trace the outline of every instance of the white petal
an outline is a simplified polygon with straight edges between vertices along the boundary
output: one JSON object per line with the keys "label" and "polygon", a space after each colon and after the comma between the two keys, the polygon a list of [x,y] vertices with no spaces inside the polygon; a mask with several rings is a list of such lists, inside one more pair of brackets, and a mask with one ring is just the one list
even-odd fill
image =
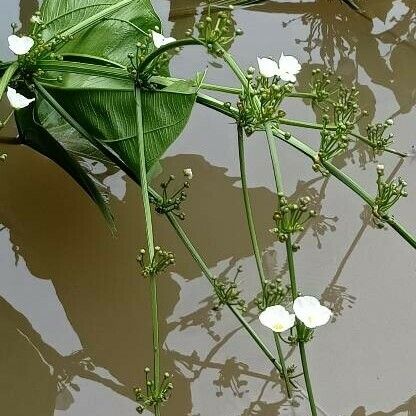
{"label": "white petal", "polygon": [[157,32],[153,31],[151,31],[152,37],[153,42],[156,48],[160,48],[160,47],[176,41],[176,39],[172,37],[165,37],[161,34]]}
{"label": "white petal", "polygon": [[332,313],[330,309],[326,307],[321,305],[318,313],[315,319],[315,326],[321,326],[327,324],[330,319],[332,315]]}
{"label": "white petal", "polygon": [[331,311],[326,307],[321,305],[318,299],[311,296],[302,296],[304,297],[299,297],[294,301],[293,308],[297,318],[304,323],[307,327],[312,328],[326,324],[329,320],[331,315]]}
{"label": "white petal", "polygon": [[299,73],[301,69],[301,66],[298,61],[295,57],[289,55],[287,56],[282,53],[280,58],[279,61],[279,67],[280,71],[289,73],[293,75],[295,75]]}
{"label": "white petal", "polygon": [[285,331],[293,326],[295,321],[295,315],[288,312],[283,306],[279,305],[269,307],[264,311],[260,314],[259,319],[262,324],[276,332],[281,332]]}
{"label": "white petal", "polygon": [[268,78],[277,75],[278,71],[278,64],[273,60],[269,58],[261,58],[257,58],[258,63],[259,71],[262,76]]}
{"label": "white petal", "polygon": [[19,55],[23,55],[29,52],[31,48],[32,48],[34,44],[34,40],[31,37],[25,36],[20,37],[15,35],[11,35],[8,37],[9,47],[10,49],[14,54]]}
{"label": "white petal", "polygon": [[32,102],[36,100],[34,98],[30,99],[27,98],[21,94],[20,94],[14,89],[10,87],[8,87],[7,94],[7,96],[11,106],[15,109],[21,109],[27,107]]}
{"label": "white petal", "polygon": [[296,81],[296,76],[290,73],[286,72],[281,72],[280,74],[279,72],[279,77],[282,81],[295,83]]}

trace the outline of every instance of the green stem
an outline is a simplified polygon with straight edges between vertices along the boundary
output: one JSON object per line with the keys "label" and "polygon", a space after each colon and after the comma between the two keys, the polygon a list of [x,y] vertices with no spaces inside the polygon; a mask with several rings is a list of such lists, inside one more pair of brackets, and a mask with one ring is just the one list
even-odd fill
{"label": "green stem", "polygon": [[288,374],[284,356],[280,340],[279,335],[278,333],[274,332],[274,338],[278,354],[279,360],[282,366],[283,377],[288,397],[290,400],[292,397],[292,395],[290,381]]}
{"label": "green stem", "polygon": [[[266,280],[261,255],[258,243],[255,226],[253,218],[252,210],[249,193],[247,185],[247,178],[245,164],[244,139],[243,128],[239,125],[237,126],[238,138],[239,159],[241,182],[242,180],[242,188],[246,217],[251,241],[255,259],[260,280],[263,297],[264,297],[265,281]],[[275,332],[274,336],[276,347],[278,352],[279,360],[282,370],[281,374],[283,374],[284,381],[286,388],[288,397],[291,398],[292,396],[290,385],[290,381],[287,372],[285,360],[283,355],[279,337]]]}
{"label": "green stem", "polygon": [[[141,93],[140,89],[136,87],[135,90],[136,108],[137,120],[137,132],[140,174],[142,200],[144,209],[147,245],[150,264],[153,260],[154,256],[154,244],[152,220],[148,189],[144,139],[143,118],[142,110]],[[159,392],[160,382],[160,359],[159,336],[158,308],[157,291],[157,275],[150,275],[151,304],[152,312],[152,325],[153,345],[154,363],[153,367],[154,375],[154,389],[157,396]],[[154,408],[156,416],[160,414],[159,404],[157,402]]]}
{"label": "green stem", "polygon": [[283,183],[281,173],[280,165],[278,157],[278,153],[276,143],[274,138],[271,124],[269,122],[264,125],[271,159],[276,188],[277,193],[284,192]]}
{"label": "green stem", "polygon": [[87,63],[66,61],[50,60],[40,60],[37,64],[38,69],[41,69],[45,71],[52,71],[97,76],[107,77],[109,78],[121,80],[130,80],[131,78],[125,69],[103,65],[99,65]]}
{"label": "green stem", "polygon": [[[265,123],[265,130],[272,162],[277,194],[284,193],[283,183],[282,181],[280,165],[279,164],[277,146],[270,123]],[[312,416],[317,416],[317,409],[315,403],[312,386],[310,380],[306,356],[304,348],[303,342],[299,341],[299,345],[303,372],[307,390],[309,403]],[[290,235],[286,241],[286,251],[289,269],[290,284],[293,302],[298,297],[297,288],[296,275],[294,262],[292,242],[290,237]]]}
{"label": "green stem", "polygon": [[[318,130],[323,130],[324,126],[322,124],[307,122],[296,120],[282,118],[278,120],[280,125],[285,125]],[[349,134],[354,137],[366,144],[373,149],[373,145],[369,139],[359,134],[354,132],[350,132]],[[383,151],[397,155],[401,157],[407,157],[408,154],[396,150],[392,148],[386,147]],[[334,125],[327,125],[325,128],[327,130],[336,130],[338,126]]]}
{"label": "green stem", "polygon": [[300,92],[295,92],[288,94],[287,97],[298,98],[305,98],[312,99],[316,98],[316,94],[312,93]]}
{"label": "green stem", "polygon": [[178,40],[167,44],[157,49],[151,53],[143,60],[139,66],[138,71],[139,74],[143,73],[150,64],[155,59],[163,53],[176,48],[188,45],[201,45],[201,42],[194,38],[185,38],[187,39]]}
{"label": "green stem", "polygon": [[200,87],[203,90],[212,91],[216,91],[224,93],[228,93],[238,95],[241,93],[241,88],[239,88],[224,86],[213,84],[206,83],[202,83]]}
{"label": "green stem", "polygon": [[[367,193],[364,189],[351,178],[335,166],[329,162],[321,162],[327,170],[337,179],[355,193],[371,207],[375,206],[372,196]],[[315,161],[318,155],[315,150],[292,135],[289,138],[285,136],[285,132],[279,129],[273,128],[273,135],[280,140],[288,144],[312,160]],[[202,94],[198,94],[197,98],[197,102],[203,105],[230,117],[236,120],[238,115],[235,109],[229,109],[224,106],[224,102]],[[414,248],[416,248],[416,238],[410,233],[399,223],[394,219],[391,216],[386,222],[407,242]]]}
{"label": "green stem", "polygon": [[[211,273],[208,267],[193,245],[173,214],[171,213],[164,214],[165,215],[188,251],[212,286],[214,285],[214,277]],[[282,368],[271,352],[256,333],[233,305],[227,304],[228,307],[254,341],[263,352],[280,374],[282,372]],[[153,191],[152,196],[158,195]]]}
{"label": "green stem", "polygon": [[258,272],[262,289],[263,291],[266,279],[262,263],[262,259],[260,251],[258,244],[256,232],[253,217],[251,204],[247,184],[247,180],[245,162],[244,140],[243,135],[243,128],[239,125],[237,126],[238,136],[239,164],[240,166],[240,174],[242,185],[242,190],[244,203],[247,222],[248,227],[251,241],[256,262]]}
{"label": "green stem", "polygon": [[[370,147],[373,148],[373,146],[370,140],[367,138],[357,133],[351,132],[350,135],[365,143]],[[382,150],[402,157],[406,157],[409,155],[406,153],[404,153],[396,150],[392,148],[387,147]]]}
{"label": "green stem", "polygon": [[301,359],[302,366],[303,370],[303,374],[309,399],[312,416],[317,416],[316,404],[315,403],[310,378],[308,365],[306,353],[305,349],[305,345],[303,342],[299,342],[299,348]]}

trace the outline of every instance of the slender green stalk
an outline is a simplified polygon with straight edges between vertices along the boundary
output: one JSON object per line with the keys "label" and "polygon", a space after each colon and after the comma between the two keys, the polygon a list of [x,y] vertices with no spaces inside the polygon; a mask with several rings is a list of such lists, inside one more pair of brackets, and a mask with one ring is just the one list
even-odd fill
{"label": "slender green stalk", "polygon": [[206,83],[202,83],[200,87],[202,90],[213,91],[238,95],[241,93],[241,88],[239,88],[224,86],[213,84]]}
{"label": "slender green stalk", "polygon": [[[280,165],[279,164],[277,146],[270,123],[265,123],[265,130],[271,158],[275,180],[277,194],[278,192],[284,193],[283,183],[282,181]],[[309,375],[308,365],[303,341],[298,341],[301,357],[302,367],[304,375],[304,378],[308,394],[309,403],[312,416],[317,416],[317,409],[315,403],[312,386]],[[293,249],[290,234],[286,242],[286,251],[289,269],[289,274],[291,286],[292,299],[293,301],[298,297],[296,277],[293,254]]]}
{"label": "slender green stalk", "polygon": [[312,416],[317,416],[317,410],[313,394],[311,381],[310,378],[308,365],[305,347],[305,345],[303,342],[299,342],[299,348],[302,366],[303,370],[303,374],[305,382],[309,400]]}
{"label": "slender green stalk", "polygon": [[[181,240],[184,245],[187,249],[192,257],[198,265],[203,273],[211,284],[213,286],[215,277],[211,273],[208,267],[193,245],[184,231],[179,224],[175,216],[170,213],[165,214],[165,215]],[[227,304],[228,307],[254,341],[272,363],[280,374],[282,371],[282,367],[276,359],[273,354],[266,346],[261,339],[246,321],[239,312],[233,305]],[[152,195],[157,195],[153,190]]]}
{"label": "slender green stalk", "polygon": [[[237,126],[238,138],[239,159],[241,182],[242,180],[242,190],[246,216],[249,232],[254,254],[261,285],[262,292],[264,298],[265,282],[266,279],[256,233],[249,193],[247,183],[247,178],[245,164],[244,137],[243,128],[239,125]],[[279,359],[282,369],[282,373],[288,396],[290,399],[292,396],[289,377],[288,376],[287,369],[279,338],[276,333],[274,337]]]}
{"label": "slender green stalk", "polygon": [[[140,89],[136,87],[135,90],[137,121],[137,133],[139,153],[140,176],[142,200],[144,209],[147,246],[149,257],[149,262],[151,263],[155,253],[154,248],[153,229],[147,179],[144,139],[143,118],[142,112],[141,93]],[[157,275],[150,275],[151,306],[152,310],[152,330],[154,363],[153,367],[154,377],[154,388],[157,394],[159,393],[160,381],[160,359],[159,336],[158,308],[157,291]],[[160,415],[160,409],[157,402],[154,407],[155,415]]]}
{"label": "slender green stalk", "polygon": [[162,46],[151,53],[143,60],[139,66],[138,71],[139,74],[143,73],[150,64],[154,60],[163,53],[176,48],[188,45],[188,46],[193,45],[200,46],[201,42],[194,38],[187,38],[180,40],[174,41]]}
{"label": "slender green stalk", "polygon": [[238,136],[239,164],[240,166],[240,174],[242,185],[242,190],[244,203],[247,222],[255,259],[262,289],[263,291],[266,278],[262,263],[261,255],[258,243],[256,231],[253,218],[252,210],[249,193],[247,185],[247,180],[245,162],[244,140],[243,135],[243,128],[239,125],[237,126]]}
{"label": "slender green stalk", "polygon": [[288,397],[290,400],[292,397],[292,395],[290,381],[287,370],[285,359],[282,348],[280,340],[279,335],[278,333],[274,332],[274,338],[278,354],[279,360],[281,364],[282,368],[283,376],[284,381]]}
{"label": "slender green stalk", "polygon": [[[324,126],[321,124],[314,123],[297,120],[283,118],[279,120],[279,125],[285,125],[306,128],[310,129],[323,130]],[[354,137],[368,145],[369,147],[373,148],[371,141],[367,138],[359,134],[354,132],[350,132],[349,134]],[[408,154],[396,150],[392,148],[386,147],[383,151],[397,155],[401,157],[407,157]],[[332,125],[328,125],[324,127],[327,130],[336,130],[338,126]]]}
{"label": "slender green stalk", "polygon": [[131,78],[125,69],[120,68],[81,62],[50,60],[44,59],[46,60],[38,60],[37,65],[38,69],[41,69],[46,72],[46,71],[71,73],[94,76],[100,76],[120,80],[130,80]]}
{"label": "slender green stalk", "polygon": [[[365,143],[369,146],[372,147],[372,145],[371,141],[367,138],[357,133],[351,132],[350,135]],[[401,157],[406,157],[409,155],[406,153],[404,153],[396,150],[392,148],[386,148],[382,150],[390,153],[395,154]]]}
{"label": "slender green stalk", "polygon": [[297,98],[308,99],[312,99],[316,98],[316,94],[312,93],[302,92],[294,92],[288,94],[287,97]]}
{"label": "slender green stalk", "polygon": [[[331,163],[323,161],[322,164],[330,173],[333,176],[361,198],[372,208],[374,205],[374,199],[364,189],[351,178]],[[274,128],[273,131],[273,135],[280,140],[288,144],[312,160],[316,160],[318,153],[309,146],[292,135],[290,137],[286,137],[284,131]],[[236,120],[238,114],[235,109],[229,109],[224,106],[224,102],[204,94],[197,94],[197,102],[203,105],[230,117]],[[394,218],[390,217],[386,222],[407,242],[414,248],[416,248],[416,238],[399,223]]]}

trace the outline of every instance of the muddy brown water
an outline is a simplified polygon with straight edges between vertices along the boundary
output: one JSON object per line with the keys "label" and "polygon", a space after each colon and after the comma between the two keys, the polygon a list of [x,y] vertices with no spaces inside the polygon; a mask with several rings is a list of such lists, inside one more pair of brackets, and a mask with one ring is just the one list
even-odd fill
{"label": "muddy brown water", "polygon": [[[143,382],[143,368],[152,363],[150,314],[147,283],[138,277],[135,259],[137,251],[144,243],[143,221],[137,188],[119,172],[109,171],[97,163],[92,168],[112,192],[111,204],[117,220],[118,234],[114,239],[96,208],[70,178],[53,164],[28,148],[11,143],[15,133],[12,126],[2,132],[9,159],[0,168],[0,414],[7,416],[96,416],[135,415],[132,387]],[[416,262],[413,250],[392,231],[373,228],[361,200],[334,179],[321,179],[311,169],[310,162],[291,148],[279,146],[287,192],[294,196],[309,194],[321,214],[299,238],[303,248],[296,256],[300,290],[318,297],[335,311],[331,324],[318,330],[308,349],[313,383],[321,415],[366,416],[416,415],[416,301]],[[284,1],[267,2],[236,11],[235,19],[246,32],[230,49],[244,66],[254,65],[257,56],[290,53],[303,62],[299,88],[305,87],[312,69],[326,65],[361,91],[362,105],[378,120],[394,117],[395,147],[412,153],[416,138],[416,75],[416,5],[414,0],[366,0],[366,18],[347,9],[336,1],[318,0],[311,2]],[[175,391],[163,414],[197,416],[308,415],[308,405],[300,393],[291,407],[268,362],[226,310],[220,320],[211,310],[211,289],[164,219],[156,217],[156,241],[177,253],[177,266],[159,282],[162,351],[162,368],[175,374]],[[191,166],[195,175],[186,208],[188,216],[184,226],[216,275],[233,274],[239,265],[243,266],[242,287],[247,298],[259,290],[243,214],[234,126],[226,118],[197,106],[188,127],[162,160],[166,175]],[[269,233],[275,195],[264,137],[255,136],[247,142],[249,180],[267,273],[288,278],[281,247]],[[335,162],[373,193],[375,189],[375,165],[383,160],[387,171],[408,178],[409,194],[393,211],[410,230],[416,233],[416,163],[413,156],[401,161],[391,154],[375,159],[360,144]],[[179,38],[194,23],[200,2],[159,0],[155,6],[165,24],[165,31]],[[234,76],[194,48],[183,53],[174,63],[174,73],[183,77],[208,67],[208,81],[235,84]],[[4,59],[9,58],[5,42],[11,21],[21,21],[24,28],[37,5],[35,0],[2,0],[0,20],[1,52]],[[301,101],[291,101],[286,107],[292,117],[314,120],[314,113]],[[317,146],[316,134],[294,129],[300,138]],[[253,315],[249,318],[272,347],[269,333],[261,329]],[[298,362],[297,354],[287,349],[290,362]]]}

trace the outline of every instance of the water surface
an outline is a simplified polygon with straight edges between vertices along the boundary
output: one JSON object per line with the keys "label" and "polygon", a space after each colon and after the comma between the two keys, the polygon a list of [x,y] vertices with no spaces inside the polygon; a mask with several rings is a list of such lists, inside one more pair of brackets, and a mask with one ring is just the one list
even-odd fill
{"label": "water surface", "polygon": [[[111,204],[117,220],[118,236],[113,238],[103,219],[85,194],[58,167],[26,147],[9,144],[2,147],[10,155],[0,172],[0,413],[9,416],[34,416],[135,415],[132,387],[143,382],[143,368],[152,363],[150,314],[147,284],[138,275],[135,259],[137,250],[144,245],[143,221],[137,188],[119,172],[109,171],[97,163],[92,168],[112,192]],[[351,416],[416,415],[415,368],[416,264],[413,250],[392,231],[374,229],[362,201],[333,179],[322,179],[312,171],[309,160],[283,144],[280,148],[285,184],[290,196],[310,195],[321,214],[299,238],[303,249],[296,256],[301,291],[317,296],[335,312],[331,324],[317,331],[314,341],[308,346],[312,376],[321,414]],[[366,0],[366,17],[353,12],[335,1],[317,0],[313,2],[267,2],[236,11],[235,19],[246,32],[230,49],[244,67],[254,64],[257,56],[285,53],[296,55],[304,64],[299,80],[301,90],[306,87],[311,70],[326,66],[360,90],[363,105],[377,121],[393,117],[397,148],[411,153],[415,144],[416,56],[416,8],[413,0]],[[156,217],[156,241],[175,252],[178,260],[175,269],[160,280],[162,367],[175,375],[175,391],[164,414],[202,416],[307,415],[307,404],[299,394],[296,407],[291,407],[269,364],[230,314],[223,310],[221,321],[212,310],[211,288],[164,220]],[[226,118],[197,106],[187,129],[163,159],[164,172],[179,175],[183,168],[191,166],[195,175],[186,208],[188,214],[185,227],[215,274],[233,274],[238,266],[243,266],[242,287],[246,296],[259,290],[242,209],[235,129]],[[281,246],[269,234],[275,197],[267,150],[263,136],[255,135],[247,143],[248,168],[256,222],[264,253],[264,261],[270,275],[288,277]],[[383,161],[387,171],[408,178],[410,196],[395,207],[394,214],[415,233],[416,179],[414,157],[402,161],[390,154],[376,159],[359,143],[335,163],[375,193],[375,165]],[[165,32],[180,38],[194,22],[200,8],[200,1],[160,0],[155,5],[165,24]],[[208,81],[235,84],[232,74],[194,48],[175,60],[174,71],[177,76],[189,76],[208,67]],[[10,21],[21,21],[23,28],[37,6],[35,1],[3,0],[0,35],[6,39]],[[314,114],[303,102],[291,102],[286,108],[293,118],[314,119]],[[318,137],[313,132],[295,131],[301,139],[316,147]],[[253,325],[265,338],[271,341],[252,315]],[[16,134],[11,126],[1,133],[11,139]],[[5,42],[0,42],[2,57],[9,58]],[[287,350],[290,360],[297,363],[297,354]]]}

